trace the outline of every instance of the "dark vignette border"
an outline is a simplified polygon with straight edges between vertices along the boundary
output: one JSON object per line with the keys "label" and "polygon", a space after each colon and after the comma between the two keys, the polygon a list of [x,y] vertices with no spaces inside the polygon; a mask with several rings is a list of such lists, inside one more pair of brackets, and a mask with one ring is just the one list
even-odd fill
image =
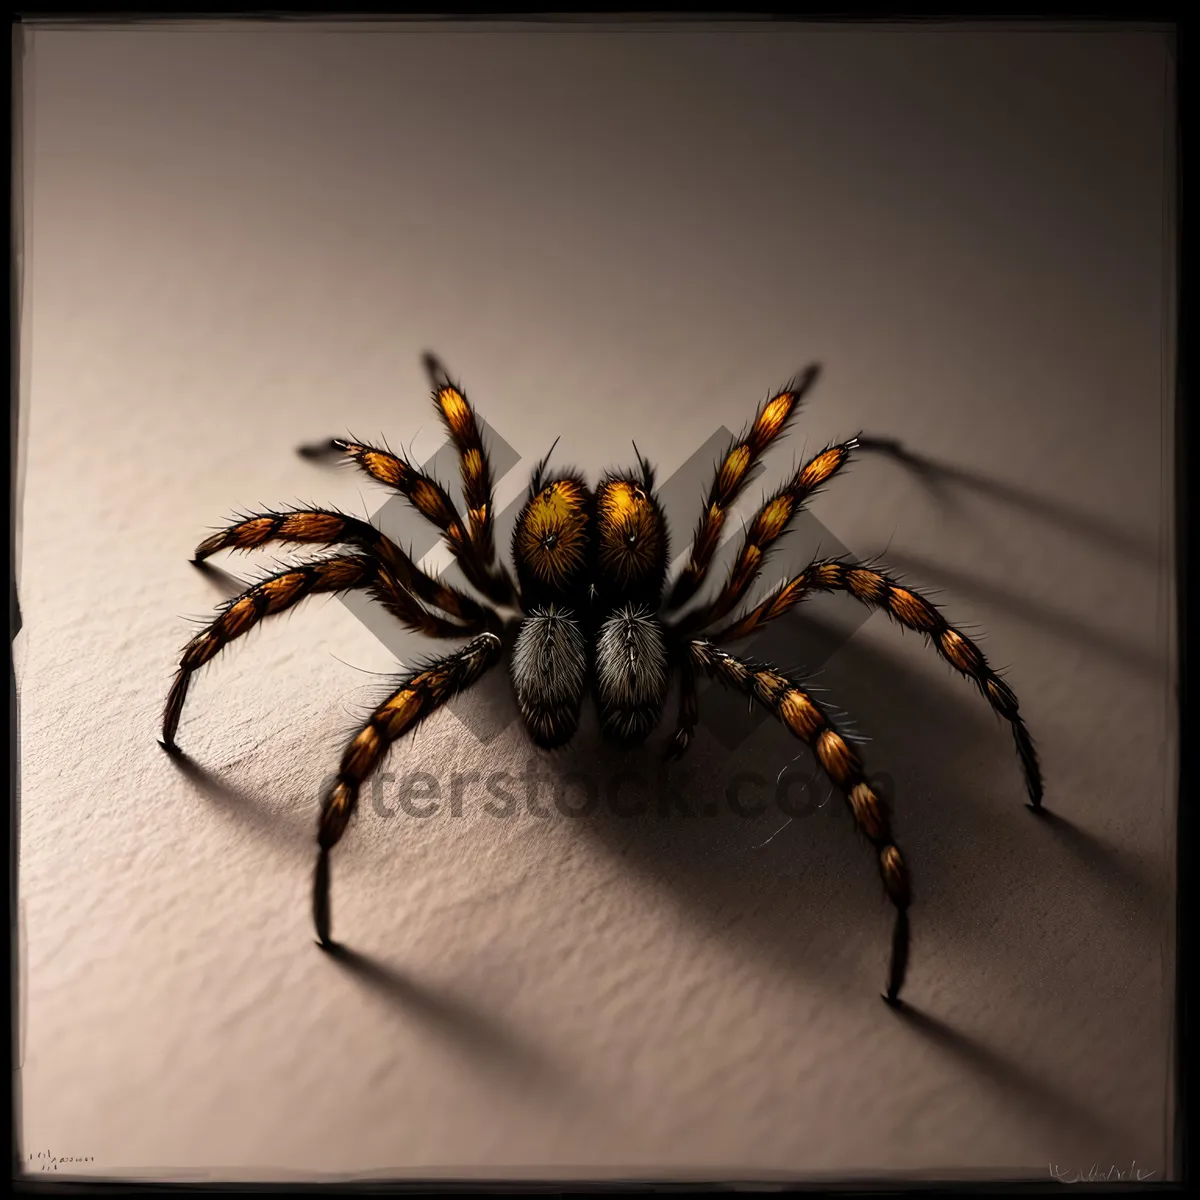
{"label": "dark vignette border", "polygon": [[[1173,69],[1165,83],[1174,100],[1175,344],[1175,528],[1178,674],[1178,796],[1176,918],[1174,1183],[1157,1183],[1153,1190],[1179,1190],[1192,1176],[1193,1084],[1191,1066],[1196,1047],[1196,988],[1185,981],[1200,963],[1186,932],[1197,890],[1190,878],[1198,822],[1187,801],[1196,779],[1200,750],[1187,738],[1188,722],[1197,713],[1190,680],[1193,650],[1188,635],[1188,567],[1194,559],[1188,467],[1191,416],[1188,410],[1185,323],[1187,291],[1183,258],[1184,95],[1185,29],[1173,5],[1164,12],[1146,9],[1087,17],[1073,12],[1001,13],[950,9],[916,14],[879,7],[854,14],[823,12],[802,16],[768,11],[674,11],[660,4],[651,12],[595,12],[585,18],[557,11],[439,13],[424,7],[408,15],[410,20],[467,21],[480,18],[555,23],[582,21],[756,21],[850,23],[884,20],[899,24],[986,19],[1041,26],[1138,25],[1166,24]],[[166,13],[133,2],[106,13],[46,3],[13,15],[11,48],[10,201],[10,460],[8,554],[10,581],[9,705],[10,797],[8,826],[10,1015],[12,1177],[14,1189],[26,1193],[110,1194],[115,1189],[140,1193],[190,1191],[210,1193],[253,1192],[262,1194],[443,1191],[542,1194],[743,1189],[736,1182],[538,1181],[371,1180],[249,1185],[202,1182],[175,1185],[89,1178],[21,1176],[19,1045],[20,951],[18,895],[19,807],[19,715],[13,644],[23,625],[16,582],[16,533],[21,365],[20,305],[24,256],[23,171],[24,25],[42,21],[66,24],[97,25],[223,17],[277,22],[402,19],[403,11],[338,13],[299,7],[238,12],[222,5]],[[761,1181],[767,1188],[860,1194],[914,1189],[939,1193],[1002,1194],[1056,1190],[1063,1186],[1049,1181],[864,1179],[852,1184],[815,1180],[806,1190],[784,1177]]]}

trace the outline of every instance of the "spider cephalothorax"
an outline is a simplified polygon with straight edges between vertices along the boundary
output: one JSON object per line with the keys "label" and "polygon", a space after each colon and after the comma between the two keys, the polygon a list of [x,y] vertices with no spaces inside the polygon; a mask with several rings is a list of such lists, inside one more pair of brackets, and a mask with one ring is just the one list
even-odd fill
{"label": "spider cephalothorax", "polygon": [[623,743],[643,741],[660,723],[673,673],[680,675],[679,714],[667,751],[683,754],[697,724],[696,674],[704,673],[766,709],[808,746],[847,802],[855,823],[872,846],[896,918],[886,997],[896,1001],[908,966],[910,892],[907,868],[893,837],[887,806],[867,779],[859,756],[801,682],[769,666],[734,656],[725,646],[760,629],[817,591],[842,591],[926,637],[941,656],[975,685],[1012,730],[1033,807],[1041,807],[1042,787],[1037,758],[1013,693],[969,638],[949,626],[936,606],[877,567],[835,558],[815,561],[753,608],[727,620],[741,606],[772,548],[807,500],[843,467],[858,444],[854,439],[822,449],[765,501],[745,531],[731,572],[714,597],[688,608],[706,580],[729,513],[764,451],[784,433],[817,375],[816,366],[767,399],[719,463],[684,567],[668,591],[669,530],[655,490],[654,470],[639,451],[635,470],[605,472],[594,491],[577,470],[548,471],[549,454],[536,467],[511,540],[515,580],[496,558],[491,467],[474,408],[435,360],[426,355],[434,403],[459,455],[465,519],[443,486],[400,456],[353,440],[336,439],[307,454],[337,452],[404,497],[438,529],[479,598],[421,570],[403,550],[370,523],[327,509],[250,514],[200,543],[194,562],[225,548],[247,550],[275,542],[348,547],[355,551],[295,564],[263,579],[229,602],[183,651],[164,714],[163,743],[172,752],[190,676],[221,649],[267,616],[286,610],[309,594],[364,589],[413,631],[465,643],[453,652],[408,671],[346,748],[336,780],[322,798],[313,899],[315,925],[322,945],[330,945],[330,855],[354,813],[362,786],[394,743],[508,655],[512,685],[528,735],[541,747],[561,747],[574,736],[590,689],[605,735]]}

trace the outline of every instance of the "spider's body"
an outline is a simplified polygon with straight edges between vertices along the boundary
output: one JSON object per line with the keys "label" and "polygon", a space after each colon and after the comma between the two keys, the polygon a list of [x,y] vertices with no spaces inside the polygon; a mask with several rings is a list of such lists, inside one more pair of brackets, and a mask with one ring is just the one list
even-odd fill
{"label": "spider's body", "polygon": [[786,612],[815,591],[842,590],[926,636],[945,660],[974,683],[1012,729],[1033,807],[1041,806],[1040,767],[1013,694],[971,640],[949,626],[936,607],[877,568],[838,559],[814,562],[751,610],[729,620],[759,575],[770,549],[808,498],[842,468],[857,445],[855,440],[826,447],[763,504],[744,534],[730,575],[715,597],[690,607],[707,578],[726,520],[762,453],[784,433],[817,374],[815,367],[763,403],[717,467],[685,567],[668,590],[669,536],[650,463],[639,453],[635,470],[606,472],[593,490],[577,470],[548,471],[549,453],[535,470],[511,540],[515,578],[496,560],[491,469],[474,408],[429,355],[434,403],[459,455],[465,516],[440,484],[392,452],[338,438],[327,445],[400,494],[438,528],[479,598],[422,572],[402,549],[369,523],[326,509],[252,514],[200,543],[197,562],[222,549],[251,549],[273,541],[352,547],[354,552],[301,563],[262,580],[232,600],[184,650],[164,715],[163,743],[173,751],[190,675],[259,621],[314,593],[364,588],[408,627],[434,638],[464,641],[460,649],[409,672],[346,748],[336,781],[321,800],[313,914],[321,943],[330,945],[329,856],[354,814],[361,787],[395,742],[506,657],[520,714],[532,741],[549,750],[572,740],[589,691],[607,736],[625,744],[643,741],[661,722],[673,674],[680,675],[680,710],[668,752],[683,754],[697,725],[696,676],[702,672],[765,708],[807,745],[846,800],[856,824],[875,849],[884,887],[897,912],[887,995],[894,1002],[904,981],[908,954],[910,893],[907,869],[892,835],[887,807],[868,781],[857,754],[803,685],[772,667],[738,658],[724,648]]}

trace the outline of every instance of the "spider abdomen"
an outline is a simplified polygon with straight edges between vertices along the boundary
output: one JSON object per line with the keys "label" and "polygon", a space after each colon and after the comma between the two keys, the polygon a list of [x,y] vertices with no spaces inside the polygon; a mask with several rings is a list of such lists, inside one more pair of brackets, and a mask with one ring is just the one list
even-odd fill
{"label": "spider abdomen", "polygon": [[513,649],[510,670],[518,705],[530,735],[536,743],[548,749],[563,745],[574,735],[578,726],[587,677],[587,650],[584,632],[570,610],[551,605],[544,608],[536,608],[521,624]]}
{"label": "spider abdomen", "polygon": [[656,727],[660,719],[668,688],[668,659],[662,624],[650,607],[629,604],[618,608],[601,623],[596,644],[595,677],[597,701],[603,732],[623,742],[640,742]]}

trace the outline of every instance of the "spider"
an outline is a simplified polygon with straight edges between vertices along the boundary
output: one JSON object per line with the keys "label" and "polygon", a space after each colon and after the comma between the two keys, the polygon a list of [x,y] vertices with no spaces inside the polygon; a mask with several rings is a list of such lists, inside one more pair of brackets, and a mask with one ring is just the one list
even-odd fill
{"label": "spider", "polygon": [[354,814],[362,787],[394,743],[506,658],[517,704],[530,738],[544,749],[560,748],[574,736],[589,691],[605,736],[625,744],[642,742],[661,721],[673,673],[679,678],[677,719],[664,751],[673,758],[686,752],[698,720],[697,679],[702,673],[764,708],[807,746],[847,803],[856,826],[870,844],[895,917],[885,999],[895,1005],[905,980],[910,947],[910,878],[883,799],[868,780],[859,755],[800,681],[770,665],[739,657],[726,648],[786,613],[815,592],[845,592],[919,634],[1009,722],[1033,809],[1042,808],[1039,762],[1013,693],[970,639],[947,623],[936,605],[883,570],[842,557],[815,560],[756,605],[735,615],[764,566],[765,558],[804,504],[843,468],[859,445],[858,438],[826,446],[765,501],[744,531],[733,567],[714,597],[697,602],[731,511],[763,453],[785,433],[820,372],[816,363],[760,404],[751,423],[731,443],[716,471],[682,571],[668,587],[668,532],[651,465],[634,444],[636,468],[604,472],[594,490],[574,468],[549,470],[551,451],[536,465],[512,537],[513,574],[498,558],[494,530],[492,470],[474,406],[436,358],[424,355],[433,403],[458,453],[466,519],[443,486],[403,457],[357,440],[336,438],[300,453],[341,456],[401,495],[437,527],[477,597],[420,569],[402,549],[371,523],[332,510],[300,508],[252,513],[200,542],[192,561],[197,564],[223,549],[248,550],[274,542],[340,547],[354,551],[301,562],[269,575],[228,601],[184,649],[165,706],[161,744],[172,754],[190,678],[222,649],[263,620],[314,594],[363,589],[410,629],[433,638],[466,642],[451,653],[413,666],[345,748],[336,778],[320,799],[312,913],[319,944],[331,949],[330,856]]}

